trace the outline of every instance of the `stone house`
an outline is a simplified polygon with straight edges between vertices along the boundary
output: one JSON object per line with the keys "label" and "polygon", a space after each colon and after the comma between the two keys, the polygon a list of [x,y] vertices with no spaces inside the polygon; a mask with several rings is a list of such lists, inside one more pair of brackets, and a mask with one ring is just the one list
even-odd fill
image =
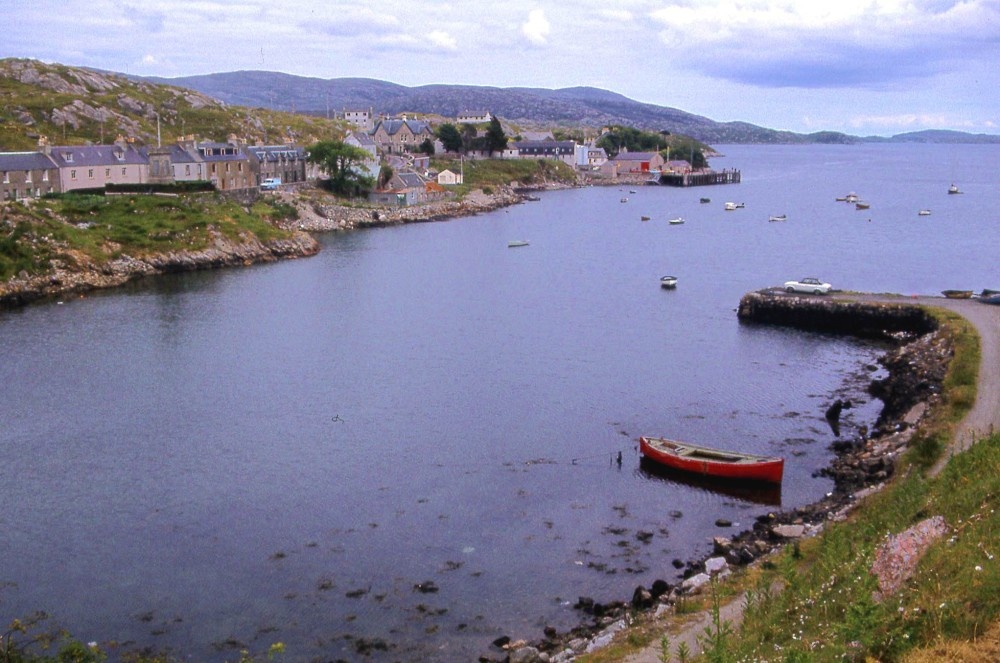
{"label": "stone house", "polygon": [[180,145],[186,149],[193,149],[205,165],[206,178],[220,191],[252,188],[258,186],[248,157],[242,145],[237,142],[231,141],[226,143],[205,141],[201,142],[186,141]]}
{"label": "stone house", "polygon": [[345,108],[343,112],[343,119],[360,130],[366,133],[370,132],[373,128],[374,124],[374,114],[372,108],[366,109],[347,109]]}
{"label": "stone house", "polygon": [[412,172],[396,172],[383,190],[371,192],[368,197],[369,202],[381,204],[400,206],[407,206],[425,202],[433,198],[427,188],[427,182],[417,174]]}
{"label": "stone house", "polygon": [[665,162],[663,156],[657,152],[629,152],[623,151],[600,166],[602,174],[612,177],[633,174],[648,174],[662,172]]}
{"label": "stone house", "polygon": [[541,140],[543,141],[518,141],[509,144],[503,158],[536,159],[554,159],[562,161],[573,167],[576,161],[576,142],[570,141]]}
{"label": "stone house", "polygon": [[107,184],[145,184],[148,180],[149,159],[147,155],[122,138],[111,145],[68,146],[43,146],[43,153],[48,155],[55,163],[59,170],[60,190],[66,192],[75,190],[104,188]]}
{"label": "stone house", "polygon": [[38,198],[46,194],[60,191],[59,169],[54,161],[48,156],[40,152],[9,152],[0,154],[0,200],[18,200],[26,198]]}
{"label": "stone house", "polygon": [[434,140],[434,135],[427,122],[407,119],[404,115],[403,119],[391,119],[379,121],[371,135],[380,151],[390,154],[398,154],[414,150],[426,139]]}
{"label": "stone house", "polygon": [[492,114],[488,111],[482,110],[465,110],[458,114],[456,121],[458,124],[462,124],[466,123],[473,124],[490,123],[493,118]]}
{"label": "stone house", "polygon": [[367,176],[374,178],[378,177],[380,169],[380,164],[377,151],[377,145],[373,137],[367,133],[357,132],[351,132],[344,138],[344,143],[364,150],[370,154],[370,157],[363,163],[359,165]]}
{"label": "stone house", "polygon": [[278,145],[270,146],[256,145],[245,148],[249,159],[255,186],[259,186],[265,179],[279,179],[282,184],[298,183],[306,181],[306,154],[304,149],[291,145]]}

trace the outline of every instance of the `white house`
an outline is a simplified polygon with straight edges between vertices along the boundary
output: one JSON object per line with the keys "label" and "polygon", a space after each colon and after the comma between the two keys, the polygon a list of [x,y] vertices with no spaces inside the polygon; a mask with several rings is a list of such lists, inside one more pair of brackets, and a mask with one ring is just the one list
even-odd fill
{"label": "white house", "polygon": [[463,184],[464,178],[462,174],[457,174],[447,169],[440,172],[437,177],[438,184],[443,185],[452,185]]}

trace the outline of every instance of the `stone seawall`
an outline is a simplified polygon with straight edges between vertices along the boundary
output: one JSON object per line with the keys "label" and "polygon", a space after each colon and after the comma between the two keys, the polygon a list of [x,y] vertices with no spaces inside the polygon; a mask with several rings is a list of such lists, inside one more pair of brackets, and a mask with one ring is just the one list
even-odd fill
{"label": "stone seawall", "polygon": [[934,318],[920,307],[901,304],[845,301],[825,297],[789,294],[779,290],[765,290],[748,293],[741,299],[737,313],[740,320],[744,321],[783,325],[807,330],[837,333],[872,338],[896,337],[900,335],[921,335],[935,331],[939,327]]}

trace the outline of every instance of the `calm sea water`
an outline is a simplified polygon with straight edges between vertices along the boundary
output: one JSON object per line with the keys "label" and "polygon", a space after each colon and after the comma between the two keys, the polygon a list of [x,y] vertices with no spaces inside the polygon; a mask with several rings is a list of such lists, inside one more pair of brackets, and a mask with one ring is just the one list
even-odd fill
{"label": "calm sea water", "polygon": [[[863,403],[846,414],[847,433],[878,415],[861,390],[881,347],[851,340],[737,323],[734,309],[744,292],[812,274],[845,289],[931,294],[946,288],[1000,288],[997,266],[1000,152],[996,146],[863,146],[815,147],[725,146],[712,166],[742,169],[743,184],[695,189],[597,187],[544,194],[541,201],[466,219],[325,236],[318,257],[271,265],[151,279],[118,291],[0,313],[0,622],[44,610],[79,639],[165,649],[192,660],[235,660],[243,647],[259,653],[280,640],[289,660],[358,659],[358,639],[386,644],[371,660],[474,660],[497,636],[538,637],[545,624],[567,629],[579,619],[570,606],[582,594],[601,600],[627,599],[636,585],[678,578],[669,561],[705,555],[713,535],[737,532],[766,510],[809,504],[832,486],[814,475],[831,458],[824,409],[840,395]],[[659,477],[640,468],[636,445],[641,433],[787,456],[786,477],[780,492],[728,494]],[[851,190],[872,204],[865,212],[833,200]],[[660,290],[657,279],[668,272],[680,278],[677,291]],[[746,203],[745,210],[723,211],[726,200]],[[512,239],[529,239],[530,247],[507,249]],[[430,581],[439,591],[424,594],[414,587]],[[730,530],[713,525],[719,517],[737,522]],[[769,224],[768,215],[783,213],[789,221]],[[946,195],[953,180],[965,194]]]}

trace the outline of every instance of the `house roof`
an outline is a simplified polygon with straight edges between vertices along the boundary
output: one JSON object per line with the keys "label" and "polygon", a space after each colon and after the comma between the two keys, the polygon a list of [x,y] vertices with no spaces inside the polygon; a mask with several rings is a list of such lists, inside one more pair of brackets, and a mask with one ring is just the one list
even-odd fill
{"label": "house roof", "polygon": [[196,148],[201,158],[207,162],[246,161],[247,157],[238,146],[229,143],[207,142],[197,143]]}
{"label": "house roof", "polygon": [[22,171],[55,169],[57,166],[54,161],[44,154],[39,152],[8,152],[4,153],[0,153],[0,170],[9,171]]}
{"label": "house roof", "polygon": [[397,177],[405,187],[403,188],[424,188],[425,182],[418,174],[410,172],[397,173]]}
{"label": "house roof", "polygon": [[376,144],[371,135],[361,132],[352,132],[345,138],[345,142],[348,140],[355,140],[361,147],[372,146]]}
{"label": "house roof", "polygon": [[413,134],[427,133],[431,133],[429,126],[426,122],[418,120],[402,119],[381,120],[376,126],[373,134],[377,131],[379,127],[383,127],[390,136],[396,134],[406,125]]}
{"label": "house roof", "polygon": [[656,152],[621,152],[612,159],[616,161],[649,161],[659,154]]}
{"label": "house roof", "polygon": [[533,149],[540,150],[563,151],[571,152],[575,151],[576,142],[572,141],[539,140],[537,141],[519,141],[508,144],[510,147],[520,150],[528,150]]}
{"label": "house roof", "polygon": [[50,151],[51,158],[60,168],[148,164],[148,157],[130,145],[111,144],[111,145],[71,146],[53,146]]}
{"label": "house roof", "polygon": [[259,161],[264,162],[277,162],[283,159],[289,161],[299,160],[305,158],[305,152],[303,148],[286,145],[278,146],[252,146],[247,148],[247,152]]}

